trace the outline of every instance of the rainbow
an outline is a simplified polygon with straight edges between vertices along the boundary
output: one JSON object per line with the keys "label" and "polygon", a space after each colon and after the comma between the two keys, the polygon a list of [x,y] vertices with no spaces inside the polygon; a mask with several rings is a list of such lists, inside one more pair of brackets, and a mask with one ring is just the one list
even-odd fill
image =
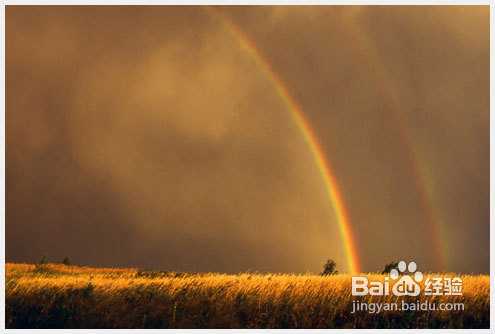
{"label": "rainbow", "polygon": [[444,238],[441,237],[442,223],[440,216],[434,206],[433,181],[430,170],[420,163],[420,153],[416,148],[411,138],[409,129],[404,118],[400,113],[401,107],[400,94],[397,89],[397,85],[383,61],[376,44],[372,43],[371,39],[361,30],[356,16],[361,11],[356,7],[355,14],[346,30],[352,32],[355,42],[351,44],[358,48],[361,54],[367,55],[363,61],[368,61],[376,70],[371,72],[375,74],[376,80],[382,84],[379,86],[383,88],[383,96],[388,97],[388,102],[392,111],[391,116],[397,128],[397,138],[407,150],[405,150],[407,162],[411,169],[412,178],[414,182],[418,195],[419,204],[424,215],[425,221],[429,229],[429,233],[431,240],[432,252],[437,259],[436,270],[447,270],[447,246]]}
{"label": "rainbow", "polygon": [[329,161],[325,157],[323,149],[315,133],[297,101],[292,97],[284,83],[277,74],[270,63],[256,46],[254,42],[250,40],[246,34],[242,31],[225,15],[212,7],[204,7],[207,12],[220,21],[235,38],[238,43],[240,48],[248,54],[254,61],[274,87],[278,95],[284,103],[290,112],[294,122],[300,130],[309,149],[313,157],[323,180],[328,198],[334,210],[337,220],[341,237],[343,241],[347,264],[347,270],[352,274],[360,272],[360,263],[350,222],[349,215],[334,172]]}

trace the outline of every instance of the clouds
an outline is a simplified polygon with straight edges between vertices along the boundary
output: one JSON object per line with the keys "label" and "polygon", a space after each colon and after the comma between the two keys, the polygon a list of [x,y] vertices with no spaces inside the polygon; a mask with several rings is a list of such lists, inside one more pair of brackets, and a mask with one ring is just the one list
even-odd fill
{"label": "clouds", "polygon": [[[273,86],[220,22],[198,7],[9,7],[7,11],[7,261],[34,261],[45,253],[55,258],[69,255],[80,263],[134,265],[176,270],[219,270],[316,271],[327,256],[343,264],[345,260],[335,220],[310,153]],[[316,130],[337,173],[358,237],[365,270],[373,270],[391,257],[409,255],[395,250],[404,244],[424,266],[436,265],[425,250],[431,244],[408,159],[407,149],[397,137],[397,125],[391,116],[395,112],[403,119],[423,167],[431,172],[434,205],[447,226],[449,246],[466,256],[451,262],[452,270],[485,271],[489,259],[474,261],[480,236],[486,235],[488,202],[488,118],[487,43],[483,38],[488,34],[486,10],[354,8],[332,7],[234,7],[221,9],[252,38],[297,99]],[[390,102],[391,85],[401,101],[400,110]],[[375,48],[376,58],[369,58],[362,41]],[[443,171],[466,156],[470,162]],[[462,227],[467,240],[460,244],[457,228]],[[463,210],[462,220],[453,216],[454,210]],[[381,231],[372,241],[365,237],[374,231]],[[375,71],[386,71],[387,82],[376,81],[384,77]],[[454,22],[462,22],[467,29],[460,31]],[[443,49],[453,56],[445,62]],[[488,240],[482,240],[482,247],[488,248]]]}

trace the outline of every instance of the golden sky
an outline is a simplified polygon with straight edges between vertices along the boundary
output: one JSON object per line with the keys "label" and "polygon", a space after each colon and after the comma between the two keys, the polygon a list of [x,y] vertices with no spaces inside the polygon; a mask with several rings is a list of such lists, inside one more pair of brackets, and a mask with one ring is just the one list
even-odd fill
{"label": "golden sky", "polygon": [[364,271],[375,271],[394,259],[415,260],[423,271],[489,272],[489,7],[418,6],[380,7],[297,6],[223,7],[215,9],[220,15],[201,7],[66,7],[6,6],[6,52],[7,184],[6,261],[36,261],[44,255],[55,261],[68,255],[75,264],[134,266],[183,271],[318,271],[327,258],[335,259],[340,270],[345,271],[347,261],[336,215],[310,149],[273,81],[225,20],[247,37],[301,109],[320,142],[325,159],[330,162],[349,215],[360,263]]}

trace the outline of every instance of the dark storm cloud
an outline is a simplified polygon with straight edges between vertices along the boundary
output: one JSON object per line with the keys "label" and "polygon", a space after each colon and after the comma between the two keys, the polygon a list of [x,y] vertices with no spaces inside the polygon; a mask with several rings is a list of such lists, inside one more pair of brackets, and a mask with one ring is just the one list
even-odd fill
{"label": "dark storm cloud", "polygon": [[[191,271],[217,270],[316,271],[327,256],[344,265],[345,259],[335,220],[310,153],[270,82],[219,21],[200,7],[11,7],[7,8],[7,214],[6,252],[8,261],[35,261],[45,254],[54,259],[70,256],[75,262],[102,265],[129,265]],[[442,223],[441,236],[448,246],[448,270],[488,271],[488,57],[488,8],[366,7],[225,7],[221,9],[256,42],[311,120],[336,171],[351,214],[365,270],[375,270],[396,257],[415,258],[425,269],[438,269],[426,216],[410,161],[410,149],[400,137],[405,130],[424,175],[422,182]],[[406,126],[398,127],[397,116]]]}

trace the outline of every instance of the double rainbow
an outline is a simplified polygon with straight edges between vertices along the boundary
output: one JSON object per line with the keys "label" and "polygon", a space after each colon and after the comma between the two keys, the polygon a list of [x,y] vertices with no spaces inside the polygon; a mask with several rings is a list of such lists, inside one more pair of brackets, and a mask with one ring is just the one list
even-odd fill
{"label": "double rainbow", "polygon": [[383,96],[390,109],[390,115],[397,130],[397,138],[405,149],[404,154],[411,173],[418,197],[420,208],[424,215],[424,222],[422,222],[427,228],[429,233],[431,250],[433,255],[436,260],[436,265],[437,270],[447,270],[447,246],[445,238],[441,238],[441,232],[444,228],[440,214],[433,204],[434,200],[433,188],[434,180],[428,167],[426,159],[422,159],[421,154],[414,144],[406,120],[401,112],[403,109],[401,102],[401,94],[397,88],[398,86],[383,60],[380,54],[378,46],[359,26],[357,15],[361,12],[359,6],[351,12],[355,15],[349,17],[350,23],[347,27],[348,31],[352,34],[355,41],[354,46],[358,49],[357,53],[367,55],[362,61],[367,61],[375,70],[369,72],[375,74],[375,80],[380,83],[380,86],[383,91]]}

